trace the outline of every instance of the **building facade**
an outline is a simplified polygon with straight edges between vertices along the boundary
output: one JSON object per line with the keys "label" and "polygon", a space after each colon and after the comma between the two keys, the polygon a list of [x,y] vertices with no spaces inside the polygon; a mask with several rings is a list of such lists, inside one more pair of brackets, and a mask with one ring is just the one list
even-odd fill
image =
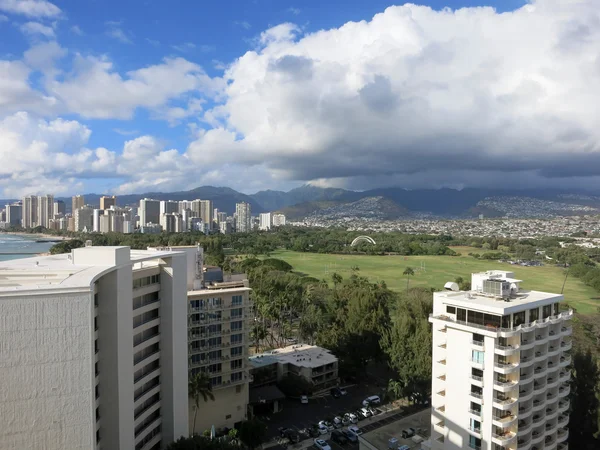
{"label": "building facade", "polygon": [[133,251],[126,247],[84,247],[65,254],[0,262],[0,317],[10,318],[0,330],[0,342],[4,343],[0,377],[5,395],[0,397],[3,425],[0,429],[0,440],[3,449],[78,449],[157,450],[188,432],[187,355],[185,351],[187,314],[185,281],[187,260],[183,253],[163,251]]}
{"label": "building facade", "polygon": [[72,197],[72,207],[71,212],[73,215],[76,210],[85,206],[85,199],[83,195],[77,195]]}
{"label": "building facade", "polygon": [[553,448],[567,450],[570,370],[571,326],[572,311],[559,311],[563,295],[521,289],[512,272],[491,271],[472,275],[472,291],[460,292],[456,283],[447,283],[445,292],[434,292],[433,313],[429,320],[433,325],[432,375],[431,448],[437,450],[473,448],[482,450],[535,449]]}
{"label": "building facade", "polygon": [[62,215],[63,217],[66,213],[66,206],[63,200],[58,200],[54,202],[53,215],[56,216]]}
{"label": "building facade", "polygon": [[103,210],[107,210],[111,208],[116,206],[116,196],[101,196],[100,199],[100,207],[99,209]]}
{"label": "building facade", "polygon": [[141,199],[140,202],[138,214],[139,214],[139,221],[140,227],[144,227],[149,224],[160,224],[160,201],[151,199]]}
{"label": "building facade", "polygon": [[83,207],[78,209],[74,213],[74,231],[81,232],[85,230],[91,232],[93,228],[94,210],[89,207]]}
{"label": "building facade", "polygon": [[22,221],[22,205],[17,203],[11,204],[6,205],[6,217],[5,219],[8,226],[17,226],[21,225]]}
{"label": "building facade", "polygon": [[280,214],[273,214],[272,221],[272,225],[275,227],[281,226],[285,226],[286,224],[286,216],[283,214],[278,213]]}
{"label": "building facade", "polygon": [[251,213],[251,207],[249,203],[243,202],[236,204],[236,219],[235,226],[236,232],[249,232],[252,230]]}
{"label": "building facade", "polygon": [[273,223],[272,222],[272,215],[269,211],[268,213],[261,213],[259,216],[259,229],[262,230],[270,230]]}

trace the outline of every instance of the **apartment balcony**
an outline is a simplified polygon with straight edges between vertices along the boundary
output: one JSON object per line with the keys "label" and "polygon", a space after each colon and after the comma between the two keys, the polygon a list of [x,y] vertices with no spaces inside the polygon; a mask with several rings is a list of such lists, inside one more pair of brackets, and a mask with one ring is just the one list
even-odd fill
{"label": "apartment balcony", "polygon": [[447,347],[447,346],[446,342],[443,343],[438,345],[439,348],[446,349]]}
{"label": "apartment balcony", "polygon": [[534,369],[534,378],[536,378],[545,377],[547,374],[547,368],[545,367],[538,367]]}
{"label": "apartment balcony", "polygon": [[539,345],[547,343],[548,339],[548,338],[546,335],[542,334],[536,334],[535,337],[535,341],[536,345]]}
{"label": "apartment balcony", "polygon": [[443,429],[445,428],[445,421],[443,420],[441,420],[434,424],[435,427],[442,429],[441,430],[437,430],[441,433],[443,433]]}
{"label": "apartment balcony", "polygon": [[568,385],[562,385],[559,389],[558,394],[559,398],[563,398],[567,397],[570,393],[570,386]]}
{"label": "apartment balcony", "polygon": [[552,404],[556,402],[558,399],[558,397],[556,391],[548,391],[546,395],[546,401],[548,404]]}
{"label": "apartment balcony", "polygon": [[471,361],[472,367],[482,370],[484,369],[484,361],[471,358]]}
{"label": "apartment balcony", "polygon": [[535,395],[539,395],[545,392],[546,388],[546,384],[544,383],[538,383],[534,382],[533,390],[533,394]]}
{"label": "apartment balcony", "polygon": [[534,361],[537,362],[542,362],[546,360],[547,358],[547,353],[545,349],[541,349],[543,350],[536,351],[534,355]]}
{"label": "apartment balcony", "polygon": [[533,355],[521,355],[520,363],[521,367],[521,368],[525,368],[531,366],[534,362],[535,359]]}
{"label": "apartment balcony", "polygon": [[505,399],[493,398],[493,406],[501,410],[507,410],[513,406],[518,400],[515,398],[509,398]]}
{"label": "apartment balcony", "polygon": [[560,317],[564,320],[571,320],[573,317],[573,310],[569,310],[567,311],[562,311],[564,312],[560,313]]}
{"label": "apartment balcony", "polygon": [[516,370],[520,367],[520,363],[519,362],[509,363],[505,363],[495,362],[494,367],[494,371],[495,371],[502,374],[508,374],[513,372]]}
{"label": "apartment balcony", "polygon": [[475,375],[471,375],[471,380],[472,384],[477,386],[482,387],[483,385],[483,378]]}
{"label": "apartment balcony", "polygon": [[533,445],[541,443],[544,440],[545,436],[545,432],[541,429],[537,429],[532,431],[531,444]]}
{"label": "apartment balcony", "polygon": [[530,382],[533,378],[533,371],[531,371],[520,375],[520,383],[523,384]]}
{"label": "apartment balcony", "polygon": [[520,345],[520,350],[523,351],[528,350],[533,348],[535,344],[535,342],[532,338],[531,340],[522,340],[521,344]]}
{"label": "apartment balcony", "polygon": [[441,413],[445,413],[445,405],[441,405],[441,406],[435,408],[435,410]]}
{"label": "apartment balcony", "polygon": [[518,417],[514,414],[510,412],[506,412],[505,414],[499,415],[494,414],[492,418],[493,422],[494,425],[500,427],[506,427],[510,426],[516,421]]}
{"label": "apartment balcony", "polygon": [[442,391],[437,392],[437,395],[444,397],[446,396],[446,391],[444,390],[440,390]]}
{"label": "apartment balcony", "polygon": [[556,435],[554,430],[551,434],[545,436],[544,445],[544,449],[547,450],[553,448],[555,448],[556,444]]}
{"label": "apartment balcony", "polygon": [[557,423],[557,427],[560,428],[564,428],[568,425],[569,421],[569,416],[567,415],[560,415],[558,418]]}
{"label": "apartment balcony", "polygon": [[555,363],[551,360],[552,361],[548,361],[547,373],[549,377],[550,376],[559,369],[558,359],[556,363]]}
{"label": "apartment balcony", "polygon": [[519,450],[524,450],[529,449],[531,442],[531,436],[527,436],[517,440],[517,446]]}
{"label": "apartment balcony", "polygon": [[482,413],[481,409],[479,410],[477,410],[469,409],[468,413],[478,418],[481,418]]}
{"label": "apartment balcony", "polygon": [[519,407],[518,417],[521,419],[525,419],[531,415],[533,411],[532,405],[526,405],[528,406]]}
{"label": "apartment balcony", "polygon": [[572,333],[572,326],[570,325],[566,325],[562,327],[561,326],[560,333],[561,331],[561,336],[570,336]]}
{"label": "apartment balcony", "polygon": [[552,408],[548,408],[547,410],[546,408],[546,420],[548,421],[557,418],[559,413],[557,408],[551,409]]}
{"label": "apartment balcony", "polygon": [[564,339],[561,343],[560,347],[562,351],[567,351],[571,350],[572,346],[572,342],[570,340],[568,341],[564,341]]}
{"label": "apartment balcony", "polygon": [[563,428],[559,428],[557,431],[557,437],[556,439],[557,443],[561,443],[565,442],[568,438],[569,437],[569,433],[568,429]]}
{"label": "apartment balcony", "polygon": [[569,355],[565,355],[560,358],[559,365],[561,367],[566,367],[570,365],[571,363],[571,356]]}
{"label": "apartment balcony", "polygon": [[444,435],[440,435],[442,436],[437,437],[435,440],[440,443],[444,443],[445,442],[445,438]]}
{"label": "apartment balcony", "polygon": [[482,393],[472,392],[470,392],[470,396],[477,401],[482,404],[483,402],[483,398]]}
{"label": "apartment balcony", "polygon": [[479,350],[483,350],[484,348],[484,341],[482,341],[472,340],[471,343],[472,347]]}
{"label": "apartment balcony", "polygon": [[476,437],[480,438],[482,437],[481,432],[481,427],[476,428],[474,427],[469,426],[468,428],[468,432],[472,435]]}
{"label": "apartment balcony", "polygon": [[518,380],[512,380],[505,382],[500,381],[498,380],[494,380],[494,389],[495,389],[501,392],[507,392],[513,390],[516,386],[520,385]]}
{"label": "apartment balcony", "polygon": [[[558,443],[557,444],[557,450],[568,450],[568,444],[564,443]],[[557,442],[558,442],[558,435],[557,437]]]}
{"label": "apartment balcony", "polygon": [[520,345],[516,344],[517,345],[508,345],[504,346],[497,344],[495,346],[495,353],[504,356],[508,356],[514,354],[520,350]]}
{"label": "apartment balcony", "polygon": [[534,412],[538,412],[542,410],[545,406],[545,400],[542,400],[538,398],[537,398],[533,400],[532,404],[533,410]]}
{"label": "apartment balcony", "polygon": [[532,424],[534,427],[543,424],[545,420],[545,417],[543,413],[539,413],[534,414],[532,418]]}
{"label": "apartment balcony", "polygon": [[558,345],[551,345],[553,344],[549,345],[548,350],[547,357],[551,357],[558,356],[561,351],[561,347],[560,349]]}
{"label": "apartment balcony", "polygon": [[510,444],[510,442],[516,439],[516,433],[515,433],[511,431],[508,431],[501,434],[492,433],[492,441],[497,444],[502,446],[506,446]]}
{"label": "apartment balcony", "polygon": [[548,376],[547,381],[547,388],[550,389],[557,387],[559,383],[559,377],[557,376]]}
{"label": "apartment balcony", "polygon": [[520,423],[518,426],[518,437],[522,437],[527,435],[532,429],[533,425],[533,422],[534,421],[530,420],[523,424]]}
{"label": "apartment balcony", "polygon": [[533,397],[533,389],[531,388],[520,391],[519,392],[519,401],[521,402],[525,402],[529,400]]}
{"label": "apartment balcony", "polygon": [[570,400],[568,399],[562,399],[564,400],[560,400],[558,406],[559,413],[565,413],[569,411],[570,407]]}
{"label": "apartment balcony", "polygon": [[571,375],[570,371],[566,370],[568,371],[561,371],[559,375],[559,378],[560,382],[569,382],[571,378]]}
{"label": "apartment balcony", "polygon": [[443,374],[437,377],[437,378],[442,381],[446,381],[446,374]]}

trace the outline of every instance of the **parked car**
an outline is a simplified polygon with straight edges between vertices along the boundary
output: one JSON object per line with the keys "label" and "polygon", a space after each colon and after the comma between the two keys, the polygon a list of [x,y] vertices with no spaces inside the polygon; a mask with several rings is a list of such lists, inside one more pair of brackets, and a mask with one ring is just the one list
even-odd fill
{"label": "parked car", "polygon": [[359,436],[363,433],[361,429],[355,425],[352,425],[347,428],[348,430],[349,431],[357,436]]}
{"label": "parked car", "polygon": [[353,412],[349,412],[351,413],[347,413],[347,414],[351,420],[352,423],[357,423],[358,421],[358,416]]}
{"label": "parked car", "polygon": [[[300,429],[298,433],[301,440],[303,440],[308,439],[308,438],[313,436],[311,429],[312,428],[302,428],[304,429]],[[316,429],[316,435],[313,437],[316,437],[320,435]]]}
{"label": "parked car", "polygon": [[317,448],[321,450],[331,450],[331,448],[325,440],[316,438],[314,441],[314,443]]}
{"label": "parked car", "polygon": [[323,435],[323,434],[327,434],[329,431],[328,427],[323,423],[322,422],[324,421],[321,421],[317,426],[320,434]]}
{"label": "parked car", "polygon": [[334,430],[331,434],[331,440],[332,440],[337,443],[342,445],[348,442],[348,440],[344,434],[339,430]]}
{"label": "parked car", "polygon": [[335,428],[340,428],[342,425],[342,421],[343,421],[341,417],[339,416],[337,416],[333,418],[333,424]]}
{"label": "parked car", "polygon": [[333,425],[330,421],[326,420],[323,420],[319,422],[319,427],[324,427],[328,430],[326,431],[332,431],[334,430],[334,426]]}
{"label": "parked car", "polygon": [[342,424],[343,426],[347,426],[353,423],[351,418],[350,415],[351,414],[346,413],[342,418]]}
{"label": "parked car", "polygon": [[375,408],[369,407],[368,409],[372,416],[374,416],[380,413],[380,411],[379,410]]}
{"label": "parked car", "polygon": [[372,414],[371,413],[368,407],[364,407],[360,409],[362,415],[366,418],[371,417]]}
{"label": "parked car", "polygon": [[346,429],[347,430],[341,430],[344,435],[347,439],[348,441],[353,443],[358,441],[358,437],[352,432]]}
{"label": "parked car", "polygon": [[308,396],[306,395],[302,395],[300,398],[300,402],[303,404],[308,404]]}
{"label": "parked car", "polygon": [[300,437],[298,433],[294,430],[290,428],[281,427],[279,430],[281,437],[286,438],[292,443],[297,443],[300,441]]}
{"label": "parked car", "polygon": [[409,429],[402,430],[402,437],[405,439],[409,438],[415,435],[416,433],[415,429],[413,428],[407,428]]}
{"label": "parked car", "polygon": [[322,434],[320,428],[317,424],[312,424],[307,430],[309,433],[310,437],[317,437],[321,435]]}
{"label": "parked car", "polygon": [[363,400],[362,404],[367,407],[370,406],[375,405],[379,405],[381,402],[380,397],[376,395],[372,395],[374,396],[370,396],[364,400]]}

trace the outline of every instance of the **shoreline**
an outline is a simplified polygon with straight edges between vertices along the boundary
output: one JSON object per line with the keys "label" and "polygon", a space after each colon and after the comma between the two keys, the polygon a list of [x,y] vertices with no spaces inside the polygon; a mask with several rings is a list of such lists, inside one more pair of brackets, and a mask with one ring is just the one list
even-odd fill
{"label": "shoreline", "polygon": [[3,234],[21,236],[30,236],[36,239],[43,239],[54,240],[58,241],[69,240],[70,238],[63,236],[58,236],[49,234],[41,233],[13,232],[15,231],[5,232],[0,233],[0,237]]}

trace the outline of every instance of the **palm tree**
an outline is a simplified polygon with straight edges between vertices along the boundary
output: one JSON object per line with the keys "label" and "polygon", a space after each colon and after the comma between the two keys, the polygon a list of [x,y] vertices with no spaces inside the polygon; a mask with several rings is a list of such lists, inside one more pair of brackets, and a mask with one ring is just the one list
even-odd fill
{"label": "palm tree", "polygon": [[206,403],[210,398],[213,402],[215,399],[213,394],[209,376],[204,372],[198,372],[189,380],[188,391],[189,396],[194,400],[194,418],[192,430],[192,437],[195,432],[196,418],[198,410],[200,407],[200,398],[202,397]]}
{"label": "palm tree", "polygon": [[409,286],[409,282],[410,276],[414,276],[414,270],[410,267],[406,267],[406,268],[403,273],[403,275],[407,276],[407,294],[408,292]]}

